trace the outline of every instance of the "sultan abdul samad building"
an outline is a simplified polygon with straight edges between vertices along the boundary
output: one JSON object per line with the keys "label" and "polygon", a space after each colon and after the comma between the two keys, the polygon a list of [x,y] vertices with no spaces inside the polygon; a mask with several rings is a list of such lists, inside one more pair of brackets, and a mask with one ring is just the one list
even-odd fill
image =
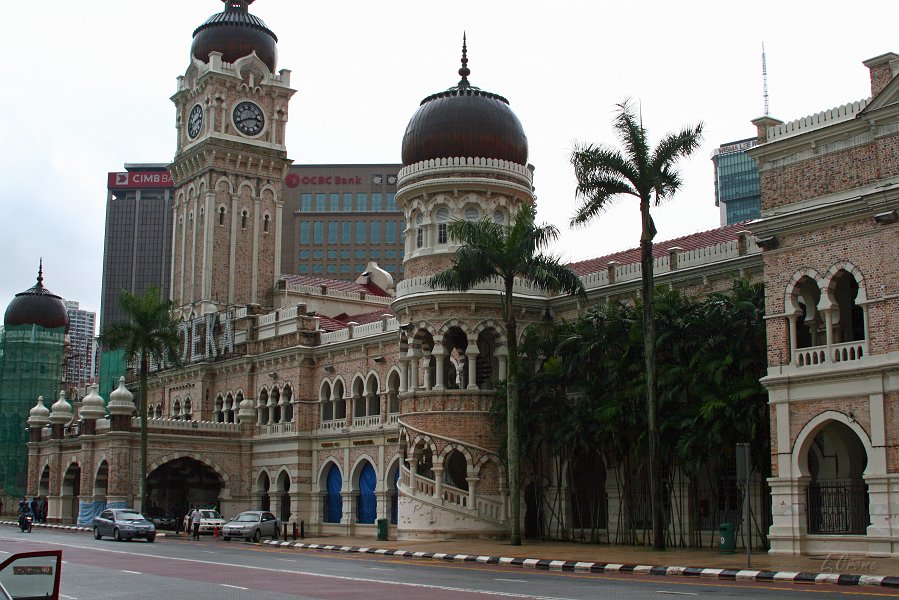
{"label": "sultan abdul samad building", "polygon": [[[153,376],[149,390],[149,488],[153,504],[174,512],[195,504],[216,503],[227,516],[248,508],[268,507],[285,520],[305,521],[307,532],[375,535],[375,518],[387,518],[397,538],[506,535],[510,527],[508,495],[498,436],[488,415],[497,381],[504,379],[508,360],[498,285],[485,285],[462,294],[429,288],[428,277],[450,265],[456,247],[445,230],[450,220],[488,217],[505,224],[521,207],[535,202],[527,139],[506,98],[472,86],[464,51],[458,84],[424,98],[404,132],[396,201],[406,217],[404,279],[398,282],[372,262],[354,283],[279,273],[287,151],[285,143],[292,73],[276,69],[276,37],[260,19],[248,13],[248,0],[232,0],[195,31],[189,64],[175,95],[178,143],[171,170],[176,186],[171,294],[182,322],[184,367]],[[696,295],[729,288],[734,274],[766,282],[769,371],[763,381],[770,393],[773,462],[771,543],[773,552],[841,551],[899,556],[899,394],[899,276],[896,259],[899,190],[899,56],[890,53],[866,62],[872,73],[872,98],[788,123],[759,119],[759,144],[752,152],[762,176],[763,219],[656,244],[656,281]],[[122,386],[105,400],[92,393],[74,408],[61,399],[49,410],[40,404],[31,410],[28,493],[49,496],[50,520],[88,519],[100,506],[135,504],[138,487],[139,424],[132,395]],[[635,295],[640,280],[638,249],[569,265],[583,277],[590,305]],[[622,522],[613,465],[598,464],[590,477],[567,476],[544,491],[562,528],[577,528],[570,501],[579,480],[605,499],[602,523],[612,535]],[[571,317],[586,306],[521,285],[515,288],[521,330],[546,316]],[[855,503],[850,510],[835,511],[826,494],[838,492]],[[539,511],[528,494],[522,511],[526,533]]]}

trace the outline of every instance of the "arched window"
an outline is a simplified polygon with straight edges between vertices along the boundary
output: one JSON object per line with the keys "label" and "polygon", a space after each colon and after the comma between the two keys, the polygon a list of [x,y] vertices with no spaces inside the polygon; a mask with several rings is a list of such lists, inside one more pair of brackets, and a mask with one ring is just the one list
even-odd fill
{"label": "arched window", "polygon": [[437,244],[446,244],[448,241],[448,235],[447,231],[448,227],[450,213],[446,207],[442,207],[437,210],[436,217],[438,226]]}
{"label": "arched window", "polygon": [[493,212],[493,219],[495,223],[500,224],[505,224],[505,215],[503,211],[498,209]]}
{"label": "arched window", "polygon": [[266,214],[264,215],[263,224],[263,233],[268,233],[269,229],[270,215]]}
{"label": "arched window", "polygon": [[320,392],[321,414],[321,421],[325,422],[334,420],[333,407],[331,400],[331,385],[326,381],[322,386]]}
{"label": "arched window", "polygon": [[224,422],[224,398],[219,394],[216,398],[214,406],[214,418],[215,422],[222,423]]}
{"label": "arched window", "polygon": [[327,523],[339,523],[342,519],[342,477],[339,469],[336,465],[332,464],[329,468],[326,475],[326,493],[324,507],[323,521]]}
{"label": "arched window", "polygon": [[859,292],[859,284],[851,273],[845,270],[839,270],[833,277],[831,283],[832,292],[836,305],[832,316],[833,336],[834,343],[841,343],[857,341],[865,339],[863,308],[855,303]]}
{"label": "arched window", "polygon": [[424,237],[423,216],[420,214],[418,214],[415,219],[416,225],[416,248],[422,248],[424,244]]}
{"label": "arched window", "polygon": [[468,492],[467,469],[467,462],[465,457],[459,450],[452,450],[445,460],[443,474],[445,483],[449,485]]}
{"label": "arched window", "polygon": [[467,206],[464,212],[465,220],[472,221],[476,221],[480,218],[480,213],[477,207],[473,206]]}
{"label": "arched window", "polygon": [[192,409],[191,400],[189,397],[185,399],[183,406],[183,414],[184,420],[192,420]]}
{"label": "arched window", "polygon": [[247,225],[248,212],[245,210],[243,210],[241,216],[241,227],[242,229],[246,229]]}
{"label": "arched window", "polygon": [[263,425],[268,424],[269,420],[268,391],[264,389],[260,392],[257,406],[258,412],[258,424]]}
{"label": "arched window", "polygon": [[224,206],[221,206],[219,209],[218,225],[223,226],[224,224],[224,218],[226,210]]}

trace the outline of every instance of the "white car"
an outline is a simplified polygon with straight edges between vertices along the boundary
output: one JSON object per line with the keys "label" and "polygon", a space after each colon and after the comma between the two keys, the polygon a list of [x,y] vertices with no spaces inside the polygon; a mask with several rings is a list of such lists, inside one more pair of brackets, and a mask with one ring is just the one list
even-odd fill
{"label": "white car", "polygon": [[[215,509],[198,509],[200,513],[200,521],[199,534],[213,534],[216,529],[221,532],[225,522],[221,515]],[[191,513],[185,516],[184,523],[184,530],[189,533],[193,533],[193,528],[191,522]]]}

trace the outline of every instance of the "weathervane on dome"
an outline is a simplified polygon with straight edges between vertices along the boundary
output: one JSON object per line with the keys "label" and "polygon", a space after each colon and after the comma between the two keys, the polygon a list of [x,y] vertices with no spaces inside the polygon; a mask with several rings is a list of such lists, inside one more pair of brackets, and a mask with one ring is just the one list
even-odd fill
{"label": "weathervane on dome", "polygon": [[468,61],[467,54],[467,44],[466,33],[463,31],[463,40],[462,57],[461,62],[462,66],[458,72],[461,77],[461,79],[458,85],[461,87],[468,87],[470,84],[467,78],[470,73],[470,70],[467,66]]}

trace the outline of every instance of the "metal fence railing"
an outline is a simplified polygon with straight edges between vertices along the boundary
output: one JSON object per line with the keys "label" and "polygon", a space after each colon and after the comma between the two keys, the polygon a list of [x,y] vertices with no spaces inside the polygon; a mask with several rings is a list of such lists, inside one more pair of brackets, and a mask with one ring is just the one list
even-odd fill
{"label": "metal fence railing", "polygon": [[846,481],[812,482],[807,488],[808,530],[809,534],[864,534],[870,522],[867,485],[860,480]]}

